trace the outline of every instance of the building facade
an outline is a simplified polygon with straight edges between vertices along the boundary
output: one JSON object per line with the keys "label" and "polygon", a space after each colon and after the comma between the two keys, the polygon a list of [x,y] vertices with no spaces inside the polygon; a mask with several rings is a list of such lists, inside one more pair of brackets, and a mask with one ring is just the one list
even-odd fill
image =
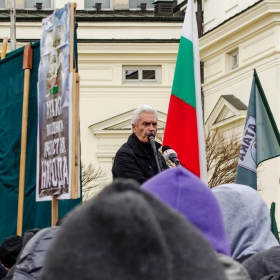
{"label": "building facade", "polygon": [[[220,97],[224,95],[232,95],[248,106],[254,68],[256,69],[278,128],[280,123],[280,86],[279,82],[280,74],[279,59],[280,51],[279,36],[280,2],[267,0],[259,1],[227,1],[209,0],[204,2],[204,34],[200,39],[200,57],[204,65],[204,81],[203,85],[204,103],[204,115],[210,126],[223,130],[235,129],[238,133],[243,133],[245,115],[241,111],[235,112],[228,104],[221,102]],[[279,189],[280,179],[280,157],[263,162],[258,169],[258,188],[269,206],[274,200],[280,209]],[[222,116],[224,110],[225,115],[216,122],[215,117]],[[230,108],[231,115],[225,113]]]}
{"label": "building facade", "polygon": [[[80,89],[80,117],[82,162],[86,165],[90,163],[106,171],[110,182],[112,161],[117,150],[126,140],[130,132],[130,120],[132,111],[141,104],[150,104],[159,110],[159,132],[163,133],[176,60],[179,40],[187,1],[165,2],[168,14],[160,14],[160,6],[154,5],[154,1],[146,0],[144,7],[141,0],[102,0],[97,3],[87,0],[77,0],[76,19],[78,23],[78,64],[81,78]],[[200,54],[203,65],[203,81],[202,85],[204,100],[204,121],[208,126],[224,131],[234,130],[238,133],[242,133],[253,75],[253,68],[257,71],[278,127],[280,123],[280,85],[279,81],[280,73],[280,4],[279,0],[201,0],[196,2],[203,7],[203,33],[200,39]],[[40,40],[41,34],[41,20],[57,8],[61,8],[68,1],[60,0],[49,0],[44,2],[41,8],[37,6],[35,0],[17,0],[16,35],[18,47],[32,41]],[[268,205],[273,201],[276,202],[276,211],[279,204],[280,159],[276,158],[263,163],[259,176],[259,188]],[[10,37],[9,1],[0,0],[0,37]]]}

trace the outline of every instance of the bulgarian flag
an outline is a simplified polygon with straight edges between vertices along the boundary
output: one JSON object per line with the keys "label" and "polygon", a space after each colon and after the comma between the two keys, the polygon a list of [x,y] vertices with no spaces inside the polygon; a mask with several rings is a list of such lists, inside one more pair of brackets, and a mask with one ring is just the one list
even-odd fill
{"label": "bulgarian flag", "polygon": [[200,72],[199,48],[198,41],[197,24],[193,0],[189,0],[185,16],[179,47],[175,71],[166,124],[163,142],[163,145],[167,145],[177,152],[179,160],[183,166],[195,174],[207,183],[206,159],[204,134],[202,114],[201,97]]}

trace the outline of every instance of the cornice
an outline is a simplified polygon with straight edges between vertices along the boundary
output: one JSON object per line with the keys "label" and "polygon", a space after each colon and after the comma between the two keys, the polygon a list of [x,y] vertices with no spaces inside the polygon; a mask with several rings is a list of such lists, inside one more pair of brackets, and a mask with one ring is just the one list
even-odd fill
{"label": "cornice", "polygon": [[[132,112],[136,109],[134,107],[134,109],[107,119],[97,123],[90,125],[89,128],[94,135],[98,135],[98,138],[103,137],[107,137],[110,135],[114,135],[131,133],[131,128],[130,128]],[[160,111],[158,111],[158,129],[160,132],[164,130],[166,118],[166,114]]]}
{"label": "cornice", "polygon": [[[146,11],[145,13],[138,11],[127,10],[119,11],[112,10],[108,11],[103,11],[99,12],[86,10],[77,10],[75,16],[76,22],[116,22],[128,22],[132,23],[135,22],[171,22],[169,23],[183,22],[184,18],[183,14],[179,14],[168,16],[155,16],[154,11]],[[20,9],[16,11],[16,22],[41,22],[45,18],[49,16],[53,13],[53,10],[42,10],[40,11],[36,10]],[[10,13],[8,9],[0,9],[0,22],[10,22]]]}
{"label": "cornice", "polygon": [[[93,135],[97,136],[97,138],[102,139],[100,138],[105,138],[106,139],[111,138],[115,139],[119,137],[123,137],[124,135],[128,135],[132,133],[130,128],[128,131],[128,129],[124,130],[119,129],[111,130],[95,130],[90,127],[89,129],[90,129]],[[164,132],[164,128],[158,128],[157,130],[157,134],[163,133]]]}
{"label": "cornice", "polygon": [[[205,125],[210,126],[212,127],[210,128],[218,127],[222,126],[231,122],[234,122],[239,119],[242,118],[242,119],[246,117],[246,114],[247,110],[242,110],[238,109],[228,101],[222,96],[221,96],[218,101],[215,105],[212,111],[205,122]],[[220,114],[225,110],[224,107],[234,115],[230,117],[229,118],[224,116],[223,115],[222,119],[217,122],[216,122]]]}
{"label": "cornice", "polygon": [[236,17],[235,17],[228,21],[224,24],[210,32],[206,34],[199,39],[200,51],[203,51],[208,48],[216,44],[220,41],[224,40],[238,32],[242,32],[242,30],[266,17],[268,17],[275,13],[279,15],[280,11],[280,0],[267,0],[262,2]]}

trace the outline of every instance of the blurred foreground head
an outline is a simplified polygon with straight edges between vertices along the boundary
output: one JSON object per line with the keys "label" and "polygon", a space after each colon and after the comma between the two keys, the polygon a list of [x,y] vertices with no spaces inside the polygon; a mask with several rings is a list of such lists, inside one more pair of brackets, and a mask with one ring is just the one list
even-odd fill
{"label": "blurred foreground head", "polygon": [[129,179],[124,180],[117,180],[105,189],[95,198],[74,210],[65,220],[48,251],[41,279],[46,280],[50,279],[113,280],[164,280],[187,279],[198,280],[205,279],[214,280],[226,279],[222,266],[218,261],[212,248],[199,232],[179,214],[161,202],[151,195],[140,189],[138,183]]}
{"label": "blurred foreground head", "polygon": [[165,170],[144,183],[141,188],[151,193],[186,217],[190,222],[200,230],[205,237],[212,245],[217,252],[230,256],[230,248],[225,229],[222,214],[217,200],[207,185],[194,174],[181,166],[176,166],[178,167]]}
{"label": "blurred foreground head", "polygon": [[0,248],[0,259],[5,267],[7,268],[11,268],[16,262],[18,256],[22,248],[23,241],[22,237],[17,235],[13,235],[5,239],[2,244]]}
{"label": "blurred foreground head", "polygon": [[271,222],[268,208],[265,202],[259,193],[249,186],[237,184],[224,184],[211,189],[218,200],[221,208],[225,224],[226,230],[229,240],[233,259],[239,260],[241,262],[245,257],[270,248],[279,244],[270,229]]}

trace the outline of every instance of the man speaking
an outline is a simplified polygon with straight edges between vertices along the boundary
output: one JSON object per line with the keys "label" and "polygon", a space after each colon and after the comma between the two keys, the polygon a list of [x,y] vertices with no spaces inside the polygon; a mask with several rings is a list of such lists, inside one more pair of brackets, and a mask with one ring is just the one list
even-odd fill
{"label": "man speaking", "polygon": [[158,150],[162,146],[157,142],[155,142],[155,138],[157,131],[157,123],[158,119],[157,112],[154,108],[148,105],[142,105],[134,110],[132,117],[132,133],[129,137],[127,142],[120,148],[116,154],[113,166],[112,168],[113,178],[132,178],[142,184],[145,181],[161,171],[168,168],[168,167],[164,159]]}

